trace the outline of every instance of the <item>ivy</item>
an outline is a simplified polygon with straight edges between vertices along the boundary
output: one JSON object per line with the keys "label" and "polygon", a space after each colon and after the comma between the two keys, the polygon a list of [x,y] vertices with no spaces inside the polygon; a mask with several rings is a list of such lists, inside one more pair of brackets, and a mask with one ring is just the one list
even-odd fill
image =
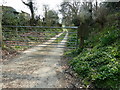
{"label": "ivy", "polygon": [[[110,89],[117,88],[115,89],[119,88],[120,80],[120,60],[120,47],[119,43],[120,39],[119,38],[120,30],[116,29],[112,26],[113,27],[106,27],[104,31],[99,33],[97,36],[95,35],[89,38],[85,41],[85,48],[78,53],[75,53],[78,51],[76,50],[69,51],[69,56],[74,55],[73,59],[70,62],[70,64],[75,72],[77,73],[82,80],[82,81],[85,85],[89,85],[91,84],[96,88],[112,88]],[[90,47],[89,43],[90,43],[92,47],[91,49],[86,49]]]}

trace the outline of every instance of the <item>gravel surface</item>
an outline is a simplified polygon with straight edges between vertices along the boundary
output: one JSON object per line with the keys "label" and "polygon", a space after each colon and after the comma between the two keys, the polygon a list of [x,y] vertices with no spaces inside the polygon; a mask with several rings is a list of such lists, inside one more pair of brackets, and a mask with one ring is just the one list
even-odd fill
{"label": "gravel surface", "polygon": [[[25,51],[21,53],[22,54],[18,56],[11,60],[10,61],[10,62],[3,65],[2,68],[2,82],[0,85],[2,85],[2,88],[64,88],[66,85],[66,83],[63,77],[63,70],[64,70],[60,63],[61,63],[61,57],[63,54],[64,48],[56,48],[59,47],[64,47],[67,39],[68,33],[66,33],[66,35],[62,41],[57,45],[54,45],[53,41],[55,41],[52,39],[55,39],[61,35],[63,33],[60,33],[60,34],[53,38],[47,42],[45,43],[32,48]],[[51,45],[47,45],[48,44],[53,44]],[[45,45],[43,44],[47,44]]]}

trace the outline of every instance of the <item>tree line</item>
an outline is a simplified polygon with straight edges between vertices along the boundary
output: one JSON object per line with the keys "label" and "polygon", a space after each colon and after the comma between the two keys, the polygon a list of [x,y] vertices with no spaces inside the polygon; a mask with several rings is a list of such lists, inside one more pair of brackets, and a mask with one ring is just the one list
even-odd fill
{"label": "tree line", "polygon": [[[68,25],[74,25],[79,27],[78,30],[78,36],[80,40],[80,45],[78,46],[82,48],[84,47],[84,43],[85,37],[86,39],[91,31],[92,33],[92,28],[93,30],[96,24],[99,28],[99,30],[102,30],[106,24],[109,24],[107,23],[111,20],[107,20],[107,16],[111,13],[115,12],[119,12],[120,10],[120,2],[108,2],[110,1],[102,2],[98,2],[98,0],[88,0],[83,2],[79,2],[79,0],[72,0],[68,2],[64,1],[63,3],[62,1],[61,8],[59,11],[62,13],[63,17],[63,24]],[[119,20],[119,16],[118,18],[115,18]],[[119,22],[118,23],[119,25]]]}
{"label": "tree line", "polygon": [[44,13],[44,15],[43,16],[39,15],[36,15],[35,13],[37,9],[37,7],[35,7],[35,2],[34,4],[33,0],[29,0],[28,2],[23,2],[25,1],[21,0],[21,2],[28,7],[31,13],[30,14],[26,12],[25,13],[23,9],[21,12],[17,12],[13,7],[7,6],[0,6],[1,7],[3,12],[2,17],[2,25],[17,25],[15,26],[19,25],[17,26],[23,25],[23,26],[27,25],[36,26],[34,25],[47,26],[55,26],[60,25],[59,21],[58,12],[54,10],[49,9],[49,6],[47,5],[43,5]]}

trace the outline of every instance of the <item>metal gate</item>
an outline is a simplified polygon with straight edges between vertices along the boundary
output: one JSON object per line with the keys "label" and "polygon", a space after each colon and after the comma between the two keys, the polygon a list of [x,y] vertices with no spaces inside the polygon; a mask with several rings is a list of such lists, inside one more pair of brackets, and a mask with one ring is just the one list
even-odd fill
{"label": "metal gate", "polygon": [[[66,39],[68,40],[66,46],[62,47],[58,47],[56,48],[61,48],[72,49],[77,48],[77,27],[67,27],[69,26],[63,27],[56,27],[40,26],[14,26],[4,25],[3,27],[2,25],[3,37],[3,43],[7,43],[5,44],[8,45],[19,50],[23,50],[31,47],[37,46],[41,47],[45,47],[50,44],[52,49],[52,45],[62,45],[62,42],[61,41],[67,37]],[[46,42],[50,42],[51,43],[46,43]]]}

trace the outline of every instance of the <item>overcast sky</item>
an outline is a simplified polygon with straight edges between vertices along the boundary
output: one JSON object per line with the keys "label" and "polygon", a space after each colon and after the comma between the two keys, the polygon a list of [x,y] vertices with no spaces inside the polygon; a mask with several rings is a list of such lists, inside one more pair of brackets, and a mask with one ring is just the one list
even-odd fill
{"label": "overcast sky", "polygon": [[[43,8],[42,8],[44,4],[49,5],[50,9],[58,10],[58,7],[56,6],[61,5],[59,4],[63,1],[71,1],[69,0],[34,0],[34,2],[36,2],[35,6],[39,9],[37,10],[39,15],[43,15]],[[26,12],[29,13],[30,13],[30,12],[29,8],[25,5],[23,4],[21,0],[0,0],[0,5],[9,6],[13,7],[14,8],[18,11],[20,12],[21,10]],[[110,1],[120,1],[120,0],[107,0]],[[103,0],[96,0],[99,1],[105,1]],[[22,0],[26,2],[28,1],[26,0]],[[84,0],[79,0],[82,1],[86,1]]]}
{"label": "overcast sky", "polygon": [[[35,8],[36,6],[38,10],[37,10],[39,15],[43,15],[43,5],[49,5],[50,9],[58,10],[58,7],[56,6],[60,5],[60,3],[64,0],[34,0],[35,4]],[[26,12],[30,13],[30,12],[29,8],[25,5],[23,4],[21,0],[0,0],[0,4],[6,6],[10,6],[14,8],[18,11],[22,11],[21,10]],[[26,0],[22,0],[26,2],[28,1]]]}

